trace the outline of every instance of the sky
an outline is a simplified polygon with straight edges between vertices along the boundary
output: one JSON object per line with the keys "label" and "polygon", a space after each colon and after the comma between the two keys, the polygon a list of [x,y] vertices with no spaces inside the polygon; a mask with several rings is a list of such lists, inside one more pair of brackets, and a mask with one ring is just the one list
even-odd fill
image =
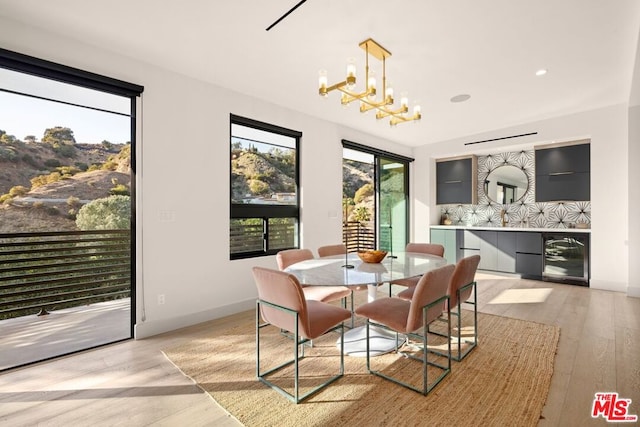
{"label": "sky", "polygon": [[[131,108],[129,98],[47,79],[6,69],[0,68],[0,96],[0,129],[22,141],[26,135],[34,135],[38,141],[42,138],[46,129],[58,126],[71,128],[77,143],[100,143],[104,140],[114,143],[125,143],[130,141],[131,120],[129,116]],[[99,111],[74,105],[87,106],[113,112]],[[56,102],[32,97],[35,96],[62,101]]]}

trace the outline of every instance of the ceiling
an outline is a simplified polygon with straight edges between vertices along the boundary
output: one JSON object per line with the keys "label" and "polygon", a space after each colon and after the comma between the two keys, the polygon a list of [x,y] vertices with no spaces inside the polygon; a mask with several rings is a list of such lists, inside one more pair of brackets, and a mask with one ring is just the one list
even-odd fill
{"label": "ceiling", "polygon": [[[640,2],[636,0],[537,0],[462,0],[450,1],[418,0],[393,1],[367,0],[308,0],[268,32],[266,28],[297,4],[300,0],[237,0],[231,1],[185,0],[0,0],[0,16],[76,39],[142,61],[300,111],[409,146],[418,146],[552,117],[622,103],[629,101],[640,26]],[[397,93],[405,91],[422,105],[422,122],[401,124],[392,129],[386,120],[376,121],[372,113],[360,114],[356,105],[342,109],[337,92],[324,99],[317,95],[318,70],[327,69],[329,85],[344,80],[347,58],[357,59],[359,84],[363,81],[365,52],[357,46],[370,36],[393,54],[387,61],[387,77]],[[460,94],[472,95],[467,102],[453,103],[449,99]],[[534,75],[541,68],[549,70],[544,77]]]}

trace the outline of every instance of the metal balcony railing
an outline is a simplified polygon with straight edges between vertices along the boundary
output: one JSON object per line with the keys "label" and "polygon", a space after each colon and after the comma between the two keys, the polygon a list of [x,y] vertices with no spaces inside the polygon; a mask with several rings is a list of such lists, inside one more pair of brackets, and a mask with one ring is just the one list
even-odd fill
{"label": "metal balcony railing", "polygon": [[131,230],[97,230],[93,231],[47,232],[0,234],[0,319],[36,314],[44,314],[53,310],[127,297],[131,296],[132,277],[131,258]]}
{"label": "metal balcony railing", "polygon": [[346,246],[348,252],[355,252],[367,249],[376,249],[376,237],[375,230],[371,224],[354,221],[350,221],[343,225],[343,242]]}

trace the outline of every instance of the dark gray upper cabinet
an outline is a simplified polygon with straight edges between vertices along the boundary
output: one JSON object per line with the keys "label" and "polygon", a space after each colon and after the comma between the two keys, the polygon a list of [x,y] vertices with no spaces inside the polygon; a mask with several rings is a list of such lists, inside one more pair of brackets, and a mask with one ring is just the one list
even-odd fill
{"label": "dark gray upper cabinet", "polygon": [[574,145],[541,149],[535,149],[535,165],[536,175],[547,175],[567,173],[586,173],[590,172],[590,144],[581,144],[579,145]]}
{"label": "dark gray upper cabinet", "polygon": [[537,149],[535,151],[536,186],[535,197],[536,202],[559,201],[590,201],[590,143],[583,144]]}
{"label": "dark gray upper cabinet", "polygon": [[476,203],[477,181],[477,159],[474,155],[469,157],[447,160],[441,160],[436,162],[436,204],[472,204]]}

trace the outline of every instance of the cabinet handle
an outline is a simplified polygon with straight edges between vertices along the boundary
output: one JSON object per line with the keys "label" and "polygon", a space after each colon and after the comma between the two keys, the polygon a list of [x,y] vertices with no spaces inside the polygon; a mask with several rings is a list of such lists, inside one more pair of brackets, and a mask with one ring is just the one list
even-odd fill
{"label": "cabinet handle", "polygon": [[574,173],[573,171],[568,171],[566,172],[557,172],[551,173],[548,175],[552,176],[567,175],[575,174]]}
{"label": "cabinet handle", "polygon": [[463,181],[459,180],[454,180],[450,181],[445,181],[445,185],[446,184],[461,183]]}

